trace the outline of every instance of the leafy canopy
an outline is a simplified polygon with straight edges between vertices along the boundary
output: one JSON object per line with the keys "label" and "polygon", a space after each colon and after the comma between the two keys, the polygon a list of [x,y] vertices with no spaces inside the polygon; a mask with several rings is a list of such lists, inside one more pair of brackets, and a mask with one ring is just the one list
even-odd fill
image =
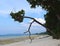
{"label": "leafy canopy", "polygon": [[16,21],[21,22],[23,22],[25,12],[23,11],[25,10],[20,10],[22,11],[19,11],[16,13],[11,12],[10,14],[12,18]]}
{"label": "leafy canopy", "polygon": [[[58,39],[60,38],[60,0],[26,0],[30,3],[31,7],[32,8],[36,8],[36,6],[40,6],[44,9],[48,11],[49,12],[45,15],[45,19],[46,21],[45,26],[50,29],[50,31],[47,30],[48,34]],[[22,11],[19,11],[16,13],[11,12],[10,14],[14,20],[19,22],[23,22],[25,12],[23,11],[25,10],[20,10]],[[57,36],[55,37],[51,32],[52,29],[52,32]],[[31,17],[27,17],[25,18],[29,18]],[[37,22],[36,19],[35,21]],[[38,23],[39,23],[39,22],[38,21]],[[41,24],[41,23],[40,22],[40,24]]]}
{"label": "leafy canopy", "polygon": [[[31,7],[32,8],[36,8],[36,6],[40,6],[44,9],[48,11],[48,12],[45,16],[46,23],[45,24],[48,28],[52,30],[52,33],[53,31],[56,35],[55,39],[56,38],[60,38],[60,0],[26,0],[30,3]],[[49,32],[48,32],[50,36],[51,34],[54,38],[53,34],[52,34]],[[47,29],[47,31],[48,31],[48,30]]]}

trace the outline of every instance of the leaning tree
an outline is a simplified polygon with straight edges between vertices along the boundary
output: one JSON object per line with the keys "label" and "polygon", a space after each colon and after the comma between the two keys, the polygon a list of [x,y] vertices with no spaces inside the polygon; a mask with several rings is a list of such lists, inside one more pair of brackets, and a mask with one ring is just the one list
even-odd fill
{"label": "leaning tree", "polygon": [[24,18],[28,18],[33,20],[30,24],[28,29],[29,30],[24,33],[29,32],[29,36],[31,39],[30,34],[31,36],[30,29],[30,28],[33,22],[34,23],[35,22],[41,25],[46,28],[49,35],[53,36],[53,38],[60,39],[60,0],[26,0],[30,3],[31,7],[32,8],[36,8],[36,6],[40,6],[44,9],[48,11],[48,12],[45,16],[46,23],[44,24],[42,24],[34,18],[26,16],[25,15],[25,11],[23,10],[19,11],[15,13],[11,12],[10,14],[14,20],[19,22],[23,22]]}

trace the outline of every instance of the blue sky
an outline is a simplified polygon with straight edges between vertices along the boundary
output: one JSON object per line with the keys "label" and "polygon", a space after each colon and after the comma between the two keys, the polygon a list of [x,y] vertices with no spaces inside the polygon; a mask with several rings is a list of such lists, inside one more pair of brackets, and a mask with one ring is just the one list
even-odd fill
{"label": "blue sky", "polygon": [[[12,34],[21,33],[25,32],[28,28],[29,24],[32,20],[28,19],[24,19],[24,22],[20,23],[16,21],[13,20],[15,19],[12,19],[10,15],[9,15],[11,11],[16,12],[22,9],[26,10],[25,11],[25,15],[28,16],[35,18],[39,21],[42,23],[46,22],[44,20],[44,14],[46,14],[46,12],[43,8],[42,10],[42,7],[32,8],[30,8],[30,4],[25,0],[1,0],[0,3],[0,35],[5,34]],[[33,33],[44,32],[45,30],[45,28],[41,26],[37,25],[39,24],[34,23],[31,28],[31,32]],[[37,19],[37,18],[38,18],[39,19]]]}

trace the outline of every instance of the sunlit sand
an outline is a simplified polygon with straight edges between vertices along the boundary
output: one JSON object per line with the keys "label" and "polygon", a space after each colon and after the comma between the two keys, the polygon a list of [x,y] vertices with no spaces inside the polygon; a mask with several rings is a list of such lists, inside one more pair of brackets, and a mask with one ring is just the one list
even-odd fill
{"label": "sunlit sand", "polygon": [[52,37],[51,36],[47,37],[43,36],[37,36],[39,37],[35,37],[32,41],[32,42],[28,39],[18,42],[10,43],[11,44],[0,45],[1,46],[60,46],[60,40],[52,39]]}

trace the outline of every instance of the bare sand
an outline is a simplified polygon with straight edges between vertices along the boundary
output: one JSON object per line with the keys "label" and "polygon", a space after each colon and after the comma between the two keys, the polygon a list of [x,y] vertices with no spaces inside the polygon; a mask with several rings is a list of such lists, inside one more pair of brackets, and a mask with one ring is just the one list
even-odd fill
{"label": "bare sand", "polygon": [[[24,41],[30,38],[28,37],[30,36],[19,36],[17,37],[13,37],[7,38],[9,37],[4,38],[0,38],[0,45],[11,44],[12,43]],[[39,36],[37,35],[32,35],[31,38],[33,39]]]}
{"label": "bare sand", "polygon": [[45,36],[41,36],[34,38],[32,42],[28,39],[23,41],[13,43],[4,45],[0,45],[1,46],[60,46],[60,40],[52,39],[52,37],[50,36],[46,38]]}

